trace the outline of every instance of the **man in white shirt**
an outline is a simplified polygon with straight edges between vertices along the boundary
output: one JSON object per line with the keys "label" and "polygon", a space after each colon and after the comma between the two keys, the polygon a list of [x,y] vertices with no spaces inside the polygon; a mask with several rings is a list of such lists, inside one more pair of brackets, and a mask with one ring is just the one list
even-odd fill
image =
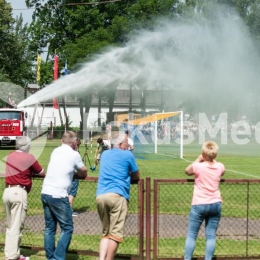
{"label": "man in white shirt", "polygon": [[134,145],[133,140],[128,136],[130,135],[129,130],[126,130],[125,133],[128,139],[128,150],[133,151],[134,149]]}
{"label": "man in white shirt", "polygon": [[[73,178],[85,178],[87,175],[87,168],[83,163],[80,155],[77,151],[77,137],[75,133],[71,131],[67,131],[62,138],[62,145],[52,152],[45,179],[44,178],[41,194],[41,198],[44,211],[45,224],[44,243],[47,259],[66,259],[66,252],[70,243],[73,231],[72,209],[70,205],[68,195],[70,191]],[[57,226],[58,222],[61,229],[61,235],[55,248],[55,238]]]}

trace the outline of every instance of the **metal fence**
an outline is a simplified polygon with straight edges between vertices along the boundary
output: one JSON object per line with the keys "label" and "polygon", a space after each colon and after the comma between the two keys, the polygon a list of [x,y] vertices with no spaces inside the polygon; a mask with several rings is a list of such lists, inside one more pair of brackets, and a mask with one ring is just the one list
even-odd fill
{"label": "metal fence", "polygon": [[[139,185],[131,185],[131,197],[129,205],[129,213],[126,221],[124,242],[119,246],[117,257],[121,259],[183,259],[185,238],[187,230],[188,218],[193,189],[193,180],[156,179],[152,182],[150,178],[140,180]],[[223,205],[222,216],[217,234],[217,245],[215,253],[215,259],[260,259],[260,180],[222,180],[220,189],[224,200]],[[73,206],[74,211],[80,212],[78,216],[73,218],[74,222],[74,231],[69,251],[79,254],[93,256],[98,256],[99,246],[101,235],[101,224],[96,209],[95,194],[97,182],[97,178],[93,177],[80,182],[78,193]],[[28,212],[22,239],[22,246],[37,249],[43,249],[44,218],[40,195],[42,183],[42,179],[33,179],[33,189],[29,194]],[[203,259],[205,247],[204,230],[203,226],[198,236],[194,259]],[[0,244],[4,245],[5,231],[5,213],[2,205],[0,211]],[[3,191],[4,188],[4,179],[1,177],[0,184]]]}
{"label": "metal fence", "polygon": [[[99,245],[102,229],[101,223],[96,208],[96,202],[95,195],[97,182],[97,178],[91,177],[86,180],[80,180],[78,192],[73,204],[73,210],[79,213],[77,217],[73,217],[74,227],[73,235],[69,249],[69,251],[77,254],[98,256],[99,249]],[[132,185],[131,190],[131,201],[129,204],[128,215],[125,227],[125,235],[124,242],[119,246],[118,255],[122,255],[125,257],[129,255],[134,258],[139,258],[139,256],[143,254],[143,214],[144,210],[143,195],[143,179],[138,185]],[[28,247],[34,249],[44,249],[44,228],[45,224],[42,205],[40,197],[41,190],[43,179],[39,178],[35,178],[33,181],[32,189],[28,196],[28,209],[21,244],[24,247]],[[0,244],[4,246],[5,232],[5,215],[2,203],[0,210]],[[4,179],[1,177],[1,190],[4,191]],[[61,232],[58,228],[58,234]]]}
{"label": "metal fence", "polygon": [[[230,258],[237,259],[260,259],[260,180],[222,180],[220,187],[223,199],[222,216],[217,233],[217,242],[215,254],[217,259],[226,259]],[[156,259],[181,259],[180,256],[183,256],[184,246],[187,229],[188,217],[192,196],[194,180],[154,180],[154,197],[153,214],[151,213],[153,221],[153,258]],[[205,243],[204,226],[202,226],[197,239],[194,255],[199,258],[204,255]]]}

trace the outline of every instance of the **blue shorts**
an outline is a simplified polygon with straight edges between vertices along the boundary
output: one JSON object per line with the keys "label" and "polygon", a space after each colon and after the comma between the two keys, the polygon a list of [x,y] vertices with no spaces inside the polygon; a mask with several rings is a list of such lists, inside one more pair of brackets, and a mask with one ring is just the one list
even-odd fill
{"label": "blue shorts", "polygon": [[74,179],[72,182],[71,187],[71,191],[70,189],[69,195],[73,195],[71,196],[76,197],[78,189],[79,183],[79,179]]}

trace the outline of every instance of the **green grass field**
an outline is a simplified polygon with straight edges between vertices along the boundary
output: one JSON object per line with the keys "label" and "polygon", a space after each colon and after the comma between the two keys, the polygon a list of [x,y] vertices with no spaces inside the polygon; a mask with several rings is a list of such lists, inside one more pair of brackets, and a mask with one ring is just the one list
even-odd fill
{"label": "green grass field", "polygon": [[[186,145],[184,145],[184,157],[182,160],[175,155],[178,154],[178,147],[172,147],[175,145],[163,145],[158,147],[158,154],[154,155],[151,151],[153,150],[153,146],[148,145],[142,148],[142,151],[136,149],[135,153],[142,178],[150,177],[152,179],[185,179],[189,177],[184,174],[185,167],[196,159],[201,152],[201,145],[197,143]],[[223,163],[226,169],[224,179],[260,179],[260,145],[254,141],[246,145],[237,145],[231,142],[226,145],[220,145],[219,154],[217,160]],[[38,159],[41,165],[46,169],[49,161],[50,155],[54,148],[60,145],[60,141],[58,140],[47,141],[44,139],[40,139],[33,142],[31,151]],[[22,249],[22,254],[27,255],[32,255],[31,260],[45,259],[45,254],[41,251],[39,252]],[[95,160],[94,156],[96,148],[94,144],[91,152],[90,146],[87,152],[91,163],[93,166]],[[92,259],[94,258],[72,255],[67,257],[70,259]],[[184,206],[176,209],[177,212],[186,212],[189,205]],[[3,149],[1,151],[2,159],[11,151],[7,149]],[[98,169],[93,172],[89,171],[89,176],[98,177]],[[173,209],[167,208],[169,204],[165,203],[165,208],[160,210],[167,212]],[[191,197],[192,189],[187,189],[186,193],[188,198]],[[85,151],[84,145],[81,145],[80,150],[81,155],[83,155]],[[3,260],[4,255],[3,248],[0,248],[0,256]],[[34,204],[40,202],[39,198],[32,198]],[[232,197],[230,194],[225,194],[225,189],[223,192],[226,197]],[[87,159],[86,164],[89,169],[90,164]],[[232,214],[226,211],[227,216],[232,216]],[[150,151],[150,153],[144,153],[143,150]],[[258,202],[256,202],[256,208],[259,208]],[[2,208],[0,214],[4,215]],[[237,201],[233,201],[234,205],[236,205]],[[183,245],[183,240],[179,242]],[[175,194],[178,194],[177,189]],[[232,198],[229,201],[231,204]]]}
{"label": "green grass field", "polygon": [[[176,147],[176,144],[164,145],[158,145],[158,154],[151,153],[155,150],[153,145],[140,145],[144,147],[141,152],[137,147],[134,152],[140,169],[141,175],[144,179],[145,177],[158,178],[188,178],[184,173],[185,167],[190,163],[196,159],[201,152],[201,144],[193,143],[188,145],[184,145],[184,158],[180,160],[177,156],[179,147]],[[217,160],[223,163],[226,168],[226,172],[223,178],[252,178],[256,179],[260,178],[260,165],[259,161],[260,157],[260,143],[252,142],[246,145],[238,145],[231,142],[227,144],[219,145],[219,153]],[[31,151],[38,159],[41,164],[46,170],[49,161],[50,155],[54,148],[60,145],[60,140],[54,140],[46,142],[45,138],[43,138],[34,141],[32,147]],[[87,154],[88,154],[91,164],[93,165],[95,161],[94,155],[96,147],[96,143],[94,138],[92,152],[90,146],[88,146]],[[2,158],[11,151],[8,149],[2,149],[1,152]],[[83,157],[85,150],[85,146],[81,144],[79,151]],[[89,176],[98,176],[98,171],[93,172],[89,172]],[[89,167],[89,163],[86,159],[86,166]],[[144,151],[149,151],[148,153],[144,153]]]}

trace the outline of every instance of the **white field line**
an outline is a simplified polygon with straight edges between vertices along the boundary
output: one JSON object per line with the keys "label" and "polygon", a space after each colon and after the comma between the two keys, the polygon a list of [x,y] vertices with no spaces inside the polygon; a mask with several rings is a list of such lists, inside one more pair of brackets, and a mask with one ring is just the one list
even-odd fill
{"label": "white field line", "polygon": [[246,176],[255,178],[260,179],[260,177],[258,176],[257,176],[250,174],[237,171],[226,169],[226,171],[227,171],[239,174],[244,175]]}
{"label": "white field line", "polygon": [[[254,177],[252,178],[260,179],[260,176],[258,176],[250,174],[243,172],[236,171],[234,170],[226,169],[226,172],[230,172],[242,175],[249,177]],[[165,156],[175,158],[177,157],[171,155],[165,154],[161,154],[157,153],[157,155]],[[188,160],[184,158],[182,158],[183,160],[191,163],[193,161]],[[143,150],[143,151],[147,153],[152,153],[144,150]]]}
{"label": "white field line", "polygon": [[141,151],[144,153],[152,154],[153,152],[146,150],[142,149]]}
{"label": "white field line", "polygon": [[178,158],[178,155],[175,156],[167,154],[157,153],[156,154],[153,152],[148,151],[144,150],[141,150],[146,153],[158,155],[163,156],[175,158]]}
{"label": "white field line", "polygon": [[[260,179],[260,176],[258,176],[246,173],[233,170],[228,169],[224,169],[226,170],[227,173],[227,171],[230,172],[235,173],[249,177],[251,177],[255,178]],[[183,160],[184,160],[191,163],[192,161],[187,160],[183,158]]]}

